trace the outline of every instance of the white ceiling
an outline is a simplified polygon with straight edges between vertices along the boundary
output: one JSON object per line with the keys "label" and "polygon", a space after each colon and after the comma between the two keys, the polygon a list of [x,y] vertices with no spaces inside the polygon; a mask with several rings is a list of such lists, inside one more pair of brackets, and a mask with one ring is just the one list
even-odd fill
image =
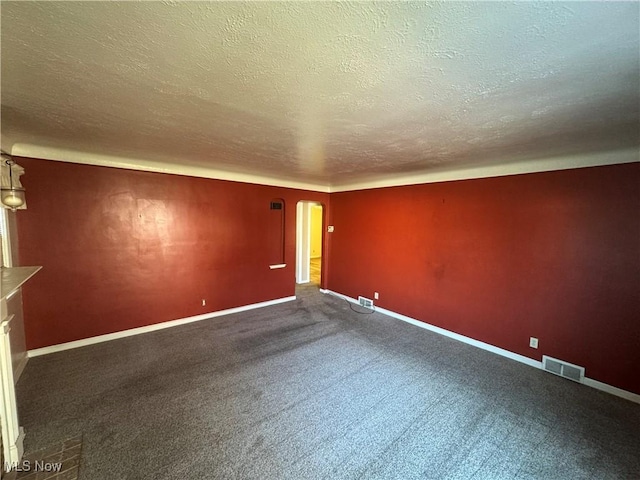
{"label": "white ceiling", "polygon": [[179,164],[188,169],[214,169],[331,188],[379,179],[521,163],[624,151],[626,161],[638,160],[640,128],[640,4],[636,2],[558,3],[384,2],[380,3],[324,2],[11,2],[1,1],[2,94],[2,148],[17,154],[37,153],[44,158],[112,158],[126,165]]}

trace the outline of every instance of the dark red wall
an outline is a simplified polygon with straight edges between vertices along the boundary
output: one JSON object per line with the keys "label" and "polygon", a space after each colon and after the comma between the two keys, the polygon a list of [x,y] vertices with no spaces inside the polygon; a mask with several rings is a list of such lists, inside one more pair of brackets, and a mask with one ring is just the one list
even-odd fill
{"label": "dark red wall", "polygon": [[[381,293],[377,305],[540,361],[542,353],[586,367],[586,376],[640,395],[640,194],[640,163],[503,177],[331,194],[330,224],[334,224],[327,288],[356,298],[359,294],[373,299],[373,291]],[[528,347],[529,336],[540,338],[538,351]]]}
{"label": "dark red wall", "polygon": [[[640,394],[640,249],[640,163],[505,177],[329,194],[274,187],[21,158],[27,173],[22,180],[28,190],[28,210],[18,212],[20,264],[45,266],[24,288],[27,347],[31,349],[287,296],[295,294],[295,206],[298,200],[319,201],[329,207],[328,223],[335,225],[335,233],[325,234],[323,286],[354,297],[380,292],[380,306],[535,359],[547,354],[586,367],[586,376]],[[285,200],[285,269],[272,270],[269,201],[280,198]],[[530,335],[541,339],[538,351],[527,347]]]}
{"label": "dark red wall", "polygon": [[[312,200],[328,204],[328,194],[259,185],[22,158],[18,162],[28,171],[22,180],[28,191],[28,209],[18,214],[20,264],[45,267],[24,288],[24,306],[27,347],[31,349],[288,296],[295,295],[295,213],[298,200]],[[285,269],[269,270],[272,259],[270,201],[277,198],[285,200]],[[201,306],[201,299],[206,299],[206,307]]]}

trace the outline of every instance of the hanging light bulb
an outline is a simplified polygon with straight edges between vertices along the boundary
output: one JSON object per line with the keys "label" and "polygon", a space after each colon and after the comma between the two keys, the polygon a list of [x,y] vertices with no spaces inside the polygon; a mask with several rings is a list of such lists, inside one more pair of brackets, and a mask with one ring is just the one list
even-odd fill
{"label": "hanging light bulb", "polygon": [[7,155],[3,154],[3,165],[2,179],[0,191],[0,203],[14,211],[25,204],[25,190],[20,183],[19,177],[24,171],[21,167],[16,165],[15,161]]}

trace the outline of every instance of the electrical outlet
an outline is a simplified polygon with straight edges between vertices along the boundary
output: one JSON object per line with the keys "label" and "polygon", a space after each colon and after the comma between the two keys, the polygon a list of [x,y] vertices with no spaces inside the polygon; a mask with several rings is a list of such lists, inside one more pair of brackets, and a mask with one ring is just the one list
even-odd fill
{"label": "electrical outlet", "polygon": [[328,233],[330,233],[334,232],[334,227],[333,225],[329,225],[327,228]]}
{"label": "electrical outlet", "polygon": [[533,348],[537,349],[538,347],[538,339],[534,337],[530,337],[530,344],[529,344],[531,348]]}
{"label": "electrical outlet", "polygon": [[202,306],[206,306],[206,300],[204,299],[202,299]]}
{"label": "electrical outlet", "polygon": [[374,292],[374,299],[377,300],[379,299],[379,294],[378,292]]}

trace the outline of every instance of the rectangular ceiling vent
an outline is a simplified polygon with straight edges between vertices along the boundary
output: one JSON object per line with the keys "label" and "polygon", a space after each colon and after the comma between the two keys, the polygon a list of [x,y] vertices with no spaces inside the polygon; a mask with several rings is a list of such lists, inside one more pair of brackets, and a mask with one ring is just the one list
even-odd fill
{"label": "rectangular ceiling vent", "polygon": [[543,369],[554,374],[564,377],[577,382],[582,383],[585,373],[585,368],[571,364],[567,362],[543,355],[542,361]]}

